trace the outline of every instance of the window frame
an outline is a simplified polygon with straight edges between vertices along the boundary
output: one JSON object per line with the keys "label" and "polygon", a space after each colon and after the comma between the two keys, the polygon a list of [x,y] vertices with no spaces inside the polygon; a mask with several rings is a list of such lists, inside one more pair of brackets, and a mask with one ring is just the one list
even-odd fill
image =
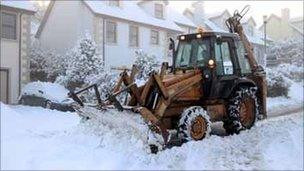
{"label": "window frame", "polygon": [[[0,17],[1,24],[0,22],[1,26],[0,30],[1,32],[1,39],[10,40],[14,40],[15,42],[18,38],[18,30],[17,32],[18,23],[17,18],[18,18],[16,13],[13,13],[4,11],[2,12],[1,10],[1,19]],[[3,29],[3,25],[7,25],[5,26],[8,27],[14,28],[14,36],[13,36],[14,38],[7,37],[3,37],[3,33],[2,35],[3,31],[2,31]],[[13,16],[15,20],[14,22],[14,26],[6,24],[3,24],[2,17],[5,15]]]}
{"label": "window frame", "polygon": [[156,18],[163,19],[164,17],[164,8],[163,4],[157,3],[155,3],[154,6],[154,14]]}
{"label": "window frame", "polygon": [[[139,47],[139,27],[135,25],[129,25],[129,46],[132,47]],[[137,43],[133,44],[133,40],[135,37],[136,42]],[[135,34],[131,31],[136,31]],[[133,30],[134,29],[136,30]]]}
{"label": "window frame", "polygon": [[[106,35],[106,43],[111,44],[116,44],[117,42],[117,22],[109,20],[106,20],[105,25],[106,23],[106,31],[105,29]],[[109,28],[109,24],[113,24],[114,31],[112,31],[111,32],[113,35],[113,40],[110,40],[109,33],[110,31],[108,30]]]}
{"label": "window frame", "polygon": [[[155,30],[151,30],[150,33],[150,43],[153,45],[159,45],[159,41],[160,43],[159,39],[160,35],[159,37],[159,31]],[[156,40],[154,43],[154,38]],[[153,34],[154,32],[155,34],[156,35]]]}

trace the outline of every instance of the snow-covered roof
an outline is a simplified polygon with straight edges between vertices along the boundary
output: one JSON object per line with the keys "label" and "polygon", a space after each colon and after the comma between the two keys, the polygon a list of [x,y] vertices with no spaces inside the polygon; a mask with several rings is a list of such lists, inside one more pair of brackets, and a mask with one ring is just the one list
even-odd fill
{"label": "snow-covered roof", "polygon": [[35,12],[36,11],[34,6],[32,2],[28,1],[15,1],[1,0],[1,6],[5,6],[18,9],[27,11],[31,12]]}
{"label": "snow-covered roof", "polygon": [[193,22],[182,14],[178,12],[171,7],[168,7],[168,19],[173,20],[175,23],[184,25],[192,27],[197,27]]}
{"label": "snow-covered roof", "polygon": [[175,31],[182,32],[181,28],[168,18],[164,19],[158,19],[152,16],[147,13],[139,6],[138,5],[136,1],[128,1],[128,3],[124,3],[124,4],[123,8],[104,5],[102,1],[90,1],[86,0],[85,3],[90,7],[93,12],[99,14],[126,20],[145,24],[154,26],[171,30]]}
{"label": "snow-covered roof", "polygon": [[212,31],[219,32],[227,32],[227,31],[221,28],[211,21],[207,19],[205,20],[204,21],[205,25],[209,27]]}

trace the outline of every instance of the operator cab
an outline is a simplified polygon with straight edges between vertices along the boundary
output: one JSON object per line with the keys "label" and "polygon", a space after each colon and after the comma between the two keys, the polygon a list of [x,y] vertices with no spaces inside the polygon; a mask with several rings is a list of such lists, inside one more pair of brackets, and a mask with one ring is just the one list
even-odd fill
{"label": "operator cab", "polygon": [[229,75],[245,75],[251,73],[251,69],[246,54],[244,46],[238,35],[233,33],[211,32],[207,31],[203,32],[202,31],[197,33],[177,36],[179,43],[177,49],[174,54],[173,63],[174,70],[187,70],[195,68],[198,68],[205,71],[205,73],[215,69],[218,76]]}

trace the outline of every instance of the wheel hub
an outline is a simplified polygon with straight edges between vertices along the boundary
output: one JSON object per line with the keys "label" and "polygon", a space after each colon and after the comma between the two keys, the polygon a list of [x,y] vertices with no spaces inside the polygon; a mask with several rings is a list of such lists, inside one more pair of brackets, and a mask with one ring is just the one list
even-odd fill
{"label": "wheel hub", "polygon": [[199,140],[203,138],[204,138],[207,127],[206,123],[203,117],[199,116],[197,117],[196,117],[192,123],[191,128],[191,137],[195,140]]}

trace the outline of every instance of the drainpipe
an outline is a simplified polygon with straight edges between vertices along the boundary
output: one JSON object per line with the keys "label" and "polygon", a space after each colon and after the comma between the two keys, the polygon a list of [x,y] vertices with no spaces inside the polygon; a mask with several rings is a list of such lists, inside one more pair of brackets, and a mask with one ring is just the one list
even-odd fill
{"label": "drainpipe", "polygon": [[103,66],[105,66],[105,20],[103,17],[103,29],[102,27],[103,31],[102,36],[103,37],[102,42],[102,47],[103,61]]}
{"label": "drainpipe", "polygon": [[20,96],[21,90],[21,80],[22,78],[21,73],[22,75],[21,68],[21,64],[22,66],[21,59],[22,61],[21,52],[21,41],[22,43],[21,39],[22,35],[21,37],[22,29],[22,17],[23,13],[20,13],[19,20],[19,36],[18,34],[19,40],[19,83],[18,96]]}

